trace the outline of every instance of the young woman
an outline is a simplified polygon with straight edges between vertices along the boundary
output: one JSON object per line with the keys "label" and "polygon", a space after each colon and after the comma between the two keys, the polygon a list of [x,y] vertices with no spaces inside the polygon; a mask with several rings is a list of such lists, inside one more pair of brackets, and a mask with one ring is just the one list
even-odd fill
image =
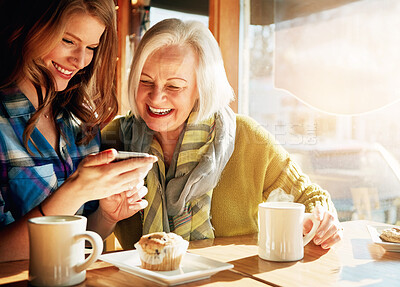
{"label": "young woman", "polygon": [[35,216],[82,213],[88,217],[88,228],[96,231],[105,238],[113,229],[117,221],[130,216],[146,206],[147,202],[141,199],[147,192],[143,180],[156,158],[132,159],[113,163],[117,151],[112,149],[98,153],[100,140],[99,131],[117,113],[117,104],[113,86],[115,66],[117,56],[115,7],[112,0],[97,0],[23,1],[1,1],[1,18],[9,20],[1,27],[1,40],[0,119],[0,261],[28,258],[29,245],[26,220]]}
{"label": "young woman", "polygon": [[[144,234],[159,231],[172,231],[190,240],[255,233],[258,229],[258,204],[269,199],[271,193],[281,190],[295,201],[304,204],[307,212],[311,212],[322,222],[313,241],[325,248],[329,248],[341,239],[343,235],[336,211],[328,193],[310,180],[291,159],[288,153],[276,143],[272,136],[251,118],[233,113],[229,106],[234,94],[228,82],[218,44],[208,29],[199,22],[183,22],[177,19],[168,19],[158,23],[146,32],[135,53],[131,68],[129,87],[132,113],[113,122],[102,131],[110,144],[113,135],[117,136],[118,146],[127,150],[148,152],[159,157],[146,179],[148,206],[141,217],[137,216],[118,222],[116,229],[116,234],[124,248],[131,248],[141,235],[137,233],[142,228]],[[306,221],[303,226],[306,233],[310,230],[310,222]]]}

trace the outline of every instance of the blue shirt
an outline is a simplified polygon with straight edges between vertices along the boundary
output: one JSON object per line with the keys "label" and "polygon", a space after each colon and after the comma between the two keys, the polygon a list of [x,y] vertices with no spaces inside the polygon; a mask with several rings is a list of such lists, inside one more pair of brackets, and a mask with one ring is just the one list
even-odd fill
{"label": "blue shirt", "polygon": [[[79,121],[68,113],[60,114],[57,118],[57,124],[65,136],[65,140],[61,135],[59,141],[60,157],[43,135],[35,128],[31,136],[32,140],[40,150],[41,155],[30,140],[29,147],[33,155],[25,148],[23,140],[23,132],[27,122],[35,111],[33,105],[17,87],[11,87],[0,91],[0,195],[0,228],[20,218],[34,208],[61,185],[76,169],[81,160],[90,153],[98,152],[100,144],[100,133],[87,145],[77,145],[76,140],[80,133]],[[89,213],[97,208],[97,201],[85,205],[85,213]],[[78,213],[83,213],[82,207]]]}

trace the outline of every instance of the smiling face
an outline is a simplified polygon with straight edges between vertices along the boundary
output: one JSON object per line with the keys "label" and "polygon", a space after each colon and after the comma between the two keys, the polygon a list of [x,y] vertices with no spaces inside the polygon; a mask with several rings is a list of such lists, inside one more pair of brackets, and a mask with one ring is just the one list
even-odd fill
{"label": "smiling face", "polygon": [[161,134],[168,133],[168,138],[177,138],[182,130],[186,121],[194,106],[198,97],[195,71],[197,66],[197,56],[191,47],[187,46],[168,46],[158,50],[147,58],[140,77],[140,81],[137,92],[136,103],[139,114],[146,123],[149,128]]}
{"label": "smiling face", "polygon": [[93,57],[95,49],[99,44],[100,38],[106,27],[97,19],[87,14],[75,14],[68,20],[65,32],[61,41],[55,48],[42,58],[46,66],[54,77],[56,90],[61,91],[66,88],[70,79],[80,70],[89,65]]}

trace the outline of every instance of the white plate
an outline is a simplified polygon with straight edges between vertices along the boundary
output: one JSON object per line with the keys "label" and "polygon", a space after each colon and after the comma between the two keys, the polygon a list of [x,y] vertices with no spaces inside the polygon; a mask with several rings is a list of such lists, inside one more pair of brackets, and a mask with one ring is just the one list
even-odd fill
{"label": "white plate", "polygon": [[144,278],[164,285],[174,285],[208,278],[212,275],[220,271],[230,269],[234,267],[233,265],[203,257],[195,254],[186,253],[181,263],[181,267],[177,270],[171,271],[153,271],[140,268],[141,263],[137,250],[128,250],[130,251],[125,251],[106,254],[100,256],[100,259],[106,262],[113,264],[121,270],[125,271]]}
{"label": "white plate", "polygon": [[[381,246],[387,250],[387,251],[396,252],[400,252],[400,243],[396,243],[386,242],[384,241],[379,237],[383,229],[389,228],[392,226],[377,226],[367,225],[368,230],[371,236],[373,242]],[[396,226],[397,228],[399,227],[397,226]]]}

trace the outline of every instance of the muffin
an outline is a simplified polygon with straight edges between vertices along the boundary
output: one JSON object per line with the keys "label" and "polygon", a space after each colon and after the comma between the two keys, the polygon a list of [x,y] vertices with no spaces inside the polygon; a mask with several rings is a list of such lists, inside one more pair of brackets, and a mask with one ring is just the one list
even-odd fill
{"label": "muffin", "polygon": [[148,270],[161,271],[166,271],[175,270],[179,268],[182,259],[188,247],[189,242],[185,240],[180,236],[174,233],[157,232],[142,236],[141,239],[133,246],[138,250],[141,261],[141,267]]}

